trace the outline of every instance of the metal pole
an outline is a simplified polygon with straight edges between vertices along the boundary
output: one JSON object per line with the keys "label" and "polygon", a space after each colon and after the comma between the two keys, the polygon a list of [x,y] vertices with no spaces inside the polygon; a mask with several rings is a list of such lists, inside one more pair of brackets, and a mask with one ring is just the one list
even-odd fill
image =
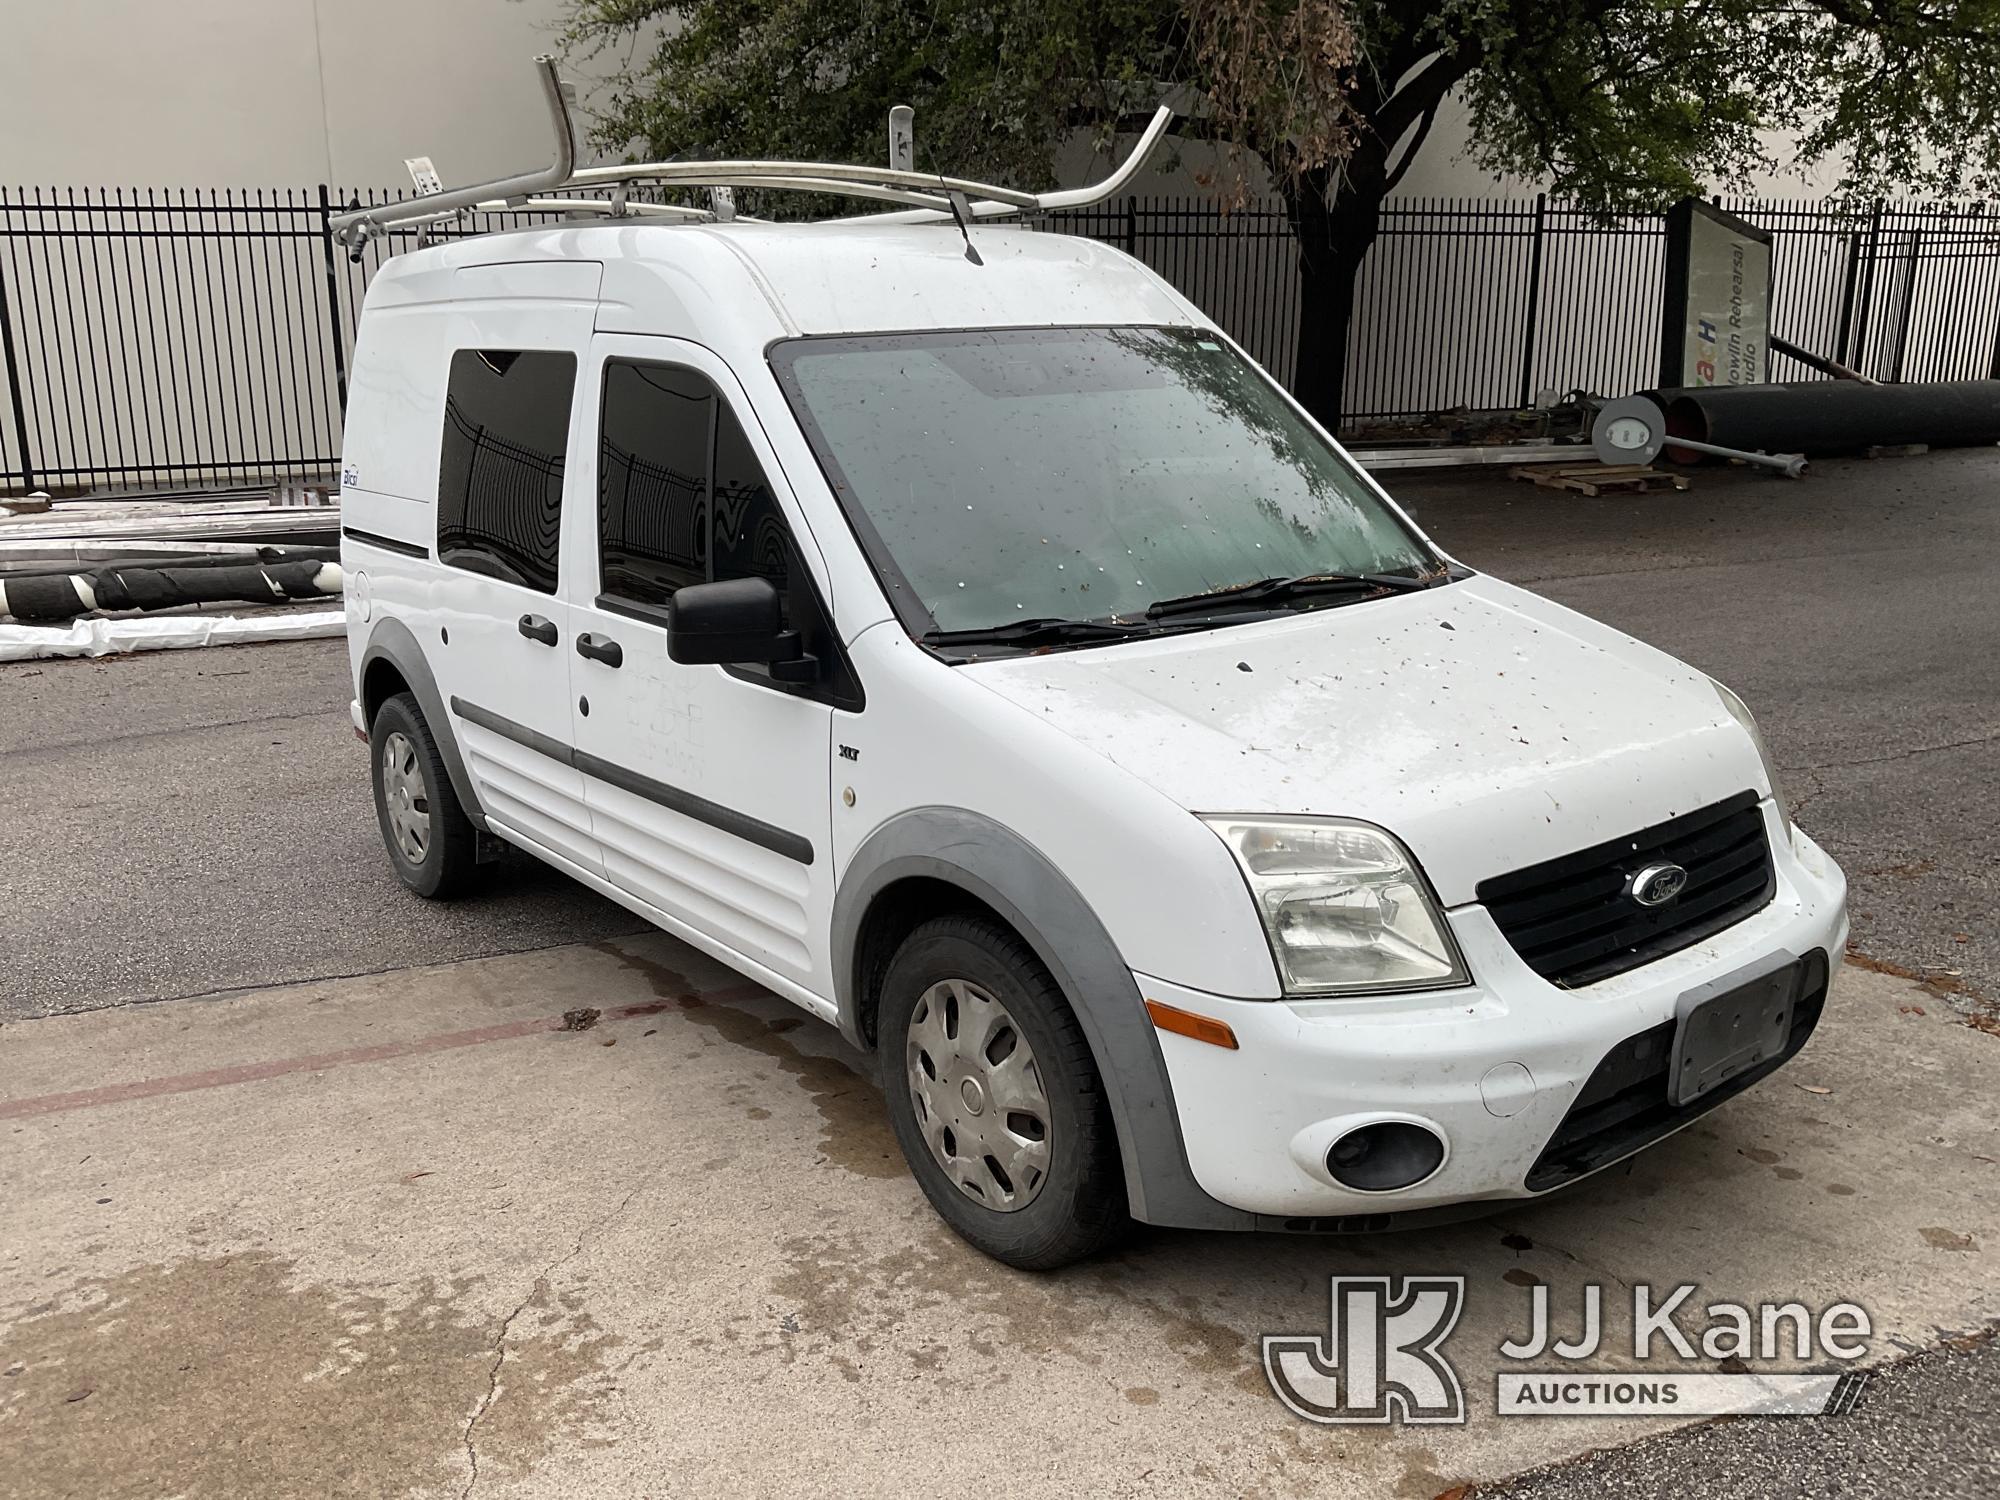
{"label": "metal pole", "polygon": [[1873,203],[1866,256],[1866,268],[1856,329],[1852,357],[1845,362],[1858,369],[1865,369],[1864,360],[1868,332],[1873,311],[1876,264],[1879,254],[1884,211],[1883,201],[1879,198]]}
{"label": "metal pole", "polygon": [[1520,378],[1518,407],[1525,409],[1531,405],[1534,395],[1532,382],[1535,353],[1546,216],[1546,193],[1537,193],[1535,205]]}
{"label": "metal pole", "polygon": [[339,411],[344,418],[348,395],[344,338],[338,290],[336,240],[331,226],[332,204],[329,186],[323,183],[318,186],[318,206],[320,219],[331,347],[336,380]]}
{"label": "metal pole", "polygon": [[1850,233],[1847,238],[1849,252],[1842,290],[1838,323],[1834,346],[1836,359],[1844,363],[1854,362],[1852,343],[1854,331],[1858,273],[1861,259],[1861,241],[1858,233]]}
{"label": "metal pole", "polygon": [[1913,228],[1910,233],[1909,251],[1901,305],[1896,346],[1890,379],[1894,382],[1902,382],[1904,375],[1905,361],[1920,268],[1920,249],[1923,232],[1921,228]]}
{"label": "metal pole", "polygon": [[892,170],[912,172],[915,166],[913,129],[914,109],[907,105],[897,105],[890,108],[888,130],[889,164]]}
{"label": "metal pole", "polygon": [[12,414],[19,447],[17,471],[20,475],[25,493],[34,491],[36,487],[29,436],[4,268],[0,266],[0,348],[4,348],[4,364],[10,393]]}

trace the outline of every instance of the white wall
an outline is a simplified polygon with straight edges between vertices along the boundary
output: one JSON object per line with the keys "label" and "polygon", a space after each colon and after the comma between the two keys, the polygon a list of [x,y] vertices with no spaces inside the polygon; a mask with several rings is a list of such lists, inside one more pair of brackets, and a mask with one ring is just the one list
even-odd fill
{"label": "white wall", "polygon": [[[1544,179],[1492,172],[1474,162],[1470,141],[1470,112],[1456,96],[1447,99],[1413,163],[1396,189],[1396,197],[1439,197],[1482,198],[1531,196],[1546,185]],[[1768,135],[1764,146],[1778,164],[1778,170],[1751,173],[1745,191],[1747,196],[1781,198],[1820,198],[1832,192],[1841,174],[1839,163],[1823,163],[1806,170],[1797,165],[1789,138]],[[1134,191],[1140,195],[1202,196],[1206,191],[1199,178],[1213,171],[1216,159],[1205,146],[1194,142],[1181,149],[1182,165],[1177,171],[1143,174]],[[1094,159],[1086,143],[1080,143],[1061,157],[1060,169],[1065,185],[1091,180],[1109,169],[1103,157]],[[1268,179],[1252,164],[1249,181],[1253,195],[1269,191]],[[1737,188],[1715,182],[1708,191],[1735,193]],[[1120,137],[1121,152],[1131,138]]]}
{"label": "white wall", "polygon": [[[530,66],[534,55],[553,50],[561,0],[25,0],[8,8],[0,51],[0,181],[41,185],[290,186],[325,181],[337,186],[408,186],[403,157],[430,154],[448,184],[495,177],[547,158],[547,124]],[[587,70],[572,65],[565,71],[588,86]]]}

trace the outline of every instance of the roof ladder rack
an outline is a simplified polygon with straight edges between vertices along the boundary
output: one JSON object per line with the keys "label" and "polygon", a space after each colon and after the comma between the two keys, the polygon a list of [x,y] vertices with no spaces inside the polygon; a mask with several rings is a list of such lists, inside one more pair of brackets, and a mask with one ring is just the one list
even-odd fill
{"label": "roof ladder rack", "polygon": [[[973,218],[992,218],[1095,205],[1115,196],[1135,179],[1170,124],[1175,111],[1164,105],[1155,111],[1128,156],[1102,181],[1084,188],[1029,194],[997,185],[897,167],[796,161],[678,161],[577,168],[575,135],[569,96],[552,57],[542,55],[535,62],[550,117],[555,155],[546,167],[516,176],[341,213],[329,221],[336,238],[359,256],[363,245],[394,227],[429,224],[473,210],[521,209],[595,214],[614,218],[643,217],[712,221],[720,216],[713,210],[632,200],[626,189],[636,182],[691,189],[783,189],[855,198],[897,205],[890,211],[815,221],[822,223],[911,223],[952,221],[952,195],[962,194]],[[611,189],[606,199],[548,196],[574,187]]]}

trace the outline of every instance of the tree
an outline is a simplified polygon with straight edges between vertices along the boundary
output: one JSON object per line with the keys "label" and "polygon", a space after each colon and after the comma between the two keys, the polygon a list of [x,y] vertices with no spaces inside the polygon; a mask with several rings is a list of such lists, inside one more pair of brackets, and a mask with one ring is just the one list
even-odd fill
{"label": "tree", "polygon": [[[879,160],[889,104],[915,105],[922,165],[1029,188],[1050,184],[1056,150],[1081,129],[1105,143],[1171,93],[1184,106],[1176,131],[1217,151],[1216,192],[1240,203],[1254,163],[1282,193],[1299,248],[1302,288],[1297,394],[1324,421],[1339,415],[1356,274],[1379,232],[1381,203],[1399,184],[1447,99],[1457,93],[1469,111],[1474,157],[1492,169],[1548,178],[1556,194],[1603,211],[1654,210],[1683,195],[1741,183],[1751,170],[1839,160],[1848,191],[1896,187],[1949,194],[2000,186],[2000,0],[1235,0],[574,0],[568,44],[587,53],[630,48],[595,133],[600,144],[660,156],[748,155]],[[1774,161],[1773,135],[1790,136],[1792,162]]]}

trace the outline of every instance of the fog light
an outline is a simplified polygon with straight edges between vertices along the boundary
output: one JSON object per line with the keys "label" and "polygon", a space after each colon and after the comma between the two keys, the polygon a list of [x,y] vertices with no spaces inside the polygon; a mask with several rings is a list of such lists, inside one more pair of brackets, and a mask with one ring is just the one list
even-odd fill
{"label": "fog light", "polygon": [[1432,1129],[1407,1121],[1380,1121],[1356,1128],[1340,1137],[1327,1152],[1327,1172],[1340,1184],[1357,1191],[1386,1192],[1413,1186],[1435,1173],[1445,1157],[1444,1141]]}

